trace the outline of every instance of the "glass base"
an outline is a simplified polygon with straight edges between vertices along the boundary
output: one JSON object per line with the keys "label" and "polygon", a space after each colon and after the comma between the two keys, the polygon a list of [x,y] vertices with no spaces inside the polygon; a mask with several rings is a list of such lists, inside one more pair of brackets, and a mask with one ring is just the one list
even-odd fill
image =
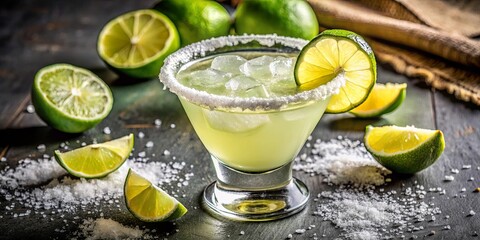
{"label": "glass base", "polygon": [[216,216],[239,221],[268,221],[287,217],[299,212],[305,207],[309,197],[309,192],[305,184],[297,179],[291,177],[292,168],[292,163],[289,163],[277,169],[262,173],[249,173],[236,170],[226,166],[217,159],[212,157],[215,167],[217,173],[218,181],[212,183],[205,188],[203,196],[203,203],[204,207]]}

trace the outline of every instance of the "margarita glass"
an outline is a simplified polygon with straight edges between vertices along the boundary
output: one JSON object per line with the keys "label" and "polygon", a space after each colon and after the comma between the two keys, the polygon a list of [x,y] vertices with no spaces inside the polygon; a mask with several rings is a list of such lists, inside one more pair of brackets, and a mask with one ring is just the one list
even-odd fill
{"label": "margarita glass", "polygon": [[[302,210],[308,200],[309,192],[304,183],[292,177],[292,165],[294,159],[322,116],[332,94],[336,93],[343,82],[339,77],[313,90],[303,91],[297,90],[293,74],[293,67],[297,54],[308,41],[273,35],[251,35],[249,36],[232,36],[210,39],[184,47],[168,57],[165,61],[160,74],[160,81],[178,96],[189,119],[198,136],[210,154],[217,176],[217,181],[207,186],[203,194],[203,202],[207,209],[218,215],[231,219],[246,221],[267,221],[289,216]],[[282,74],[287,77],[277,77]]]}

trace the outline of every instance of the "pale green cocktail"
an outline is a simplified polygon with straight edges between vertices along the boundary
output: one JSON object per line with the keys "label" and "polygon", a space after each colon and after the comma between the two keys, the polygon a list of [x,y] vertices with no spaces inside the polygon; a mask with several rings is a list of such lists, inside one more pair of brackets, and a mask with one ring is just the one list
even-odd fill
{"label": "pale green cocktail", "polygon": [[207,208],[222,216],[237,220],[256,221],[266,221],[291,215],[301,210],[305,205],[309,195],[307,187],[291,175],[292,162],[324,113],[330,97],[343,84],[341,79],[336,79],[315,89],[307,91],[298,91],[293,74],[297,54],[307,41],[271,35],[269,36],[241,36],[217,38],[190,45],[173,54],[167,59],[159,78],[170,90],[178,95],[188,117],[200,139],[211,155],[217,175],[218,181],[208,186],[204,192],[204,202]]}
{"label": "pale green cocktail", "polygon": [[[242,171],[253,172],[263,172],[277,168],[291,161],[297,155],[305,141],[318,122],[326,107],[329,98],[320,101],[300,103],[287,105],[280,109],[272,110],[257,109],[253,110],[215,109],[205,108],[180,98],[187,114],[200,139],[211,154],[228,166]],[[259,98],[288,96],[297,93],[293,72],[295,57],[282,53],[254,52],[237,52],[203,58],[183,66],[177,75],[178,81],[186,86],[225,96]]]}

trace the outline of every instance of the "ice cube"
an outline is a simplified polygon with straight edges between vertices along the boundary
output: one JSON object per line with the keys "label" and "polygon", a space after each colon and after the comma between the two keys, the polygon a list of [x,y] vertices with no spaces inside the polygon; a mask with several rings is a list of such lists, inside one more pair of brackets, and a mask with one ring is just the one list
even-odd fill
{"label": "ice cube", "polygon": [[239,67],[247,61],[246,59],[240,56],[234,55],[223,55],[214,58],[211,64],[211,68],[214,69],[225,72],[235,74],[239,74],[241,73]]}
{"label": "ice cube", "polygon": [[274,79],[293,79],[294,66],[294,62],[293,58],[280,57],[276,57],[274,61],[269,64],[270,72],[271,70]]}
{"label": "ice cube", "polygon": [[224,112],[206,109],[205,108],[204,113],[205,118],[210,126],[214,129],[226,132],[237,133],[245,132],[253,130],[258,128],[262,126],[270,121],[268,115],[264,114],[254,114],[238,113]]}
{"label": "ice cube", "polygon": [[226,82],[225,85],[226,89],[229,90],[234,91],[243,90],[247,90],[261,85],[260,83],[252,78],[248,77],[244,75],[239,75]]}
{"label": "ice cube", "polygon": [[260,81],[267,81],[272,77],[272,73],[269,66],[274,60],[276,59],[270,56],[262,56],[250,60],[246,62],[239,67],[240,71],[247,76],[254,78]]}
{"label": "ice cube", "polygon": [[191,86],[203,89],[207,89],[223,87],[226,82],[230,79],[231,75],[227,73],[217,70],[209,68],[208,69],[195,71],[189,74],[188,78]]}

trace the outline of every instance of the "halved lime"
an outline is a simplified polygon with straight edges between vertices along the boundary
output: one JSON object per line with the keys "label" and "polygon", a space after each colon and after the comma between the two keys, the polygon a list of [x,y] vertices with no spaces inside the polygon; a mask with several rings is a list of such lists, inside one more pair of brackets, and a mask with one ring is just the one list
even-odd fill
{"label": "halved lime", "polygon": [[433,164],[442,154],[445,147],[445,143],[443,133],[439,130],[434,130],[422,129],[409,126],[406,127],[392,126],[377,127],[367,126],[364,140],[366,148],[380,164],[394,172],[412,174],[422,170]]}
{"label": "halved lime", "polygon": [[177,30],[173,23],[163,14],[155,10],[144,9],[127,13],[117,17],[106,24],[99,35],[97,45],[97,50],[101,58],[110,66],[114,69],[133,77],[140,78],[148,78],[158,76],[161,67],[165,58],[171,53],[179,48],[180,42]]}
{"label": "halved lime", "polygon": [[124,193],[126,205],[128,209],[134,216],[143,221],[152,222],[173,220],[179,218],[185,214],[187,210],[182,204],[162,190],[154,185],[149,181],[131,169],[130,168],[124,184]]}
{"label": "halved lime", "polygon": [[332,96],[330,102],[327,107],[326,112],[331,113],[341,113],[349,111],[362,103],[367,97],[376,81],[376,62],[373,52],[370,47],[360,35],[346,30],[335,29],[333,30],[326,30],[321,33],[306,45],[302,50],[297,60],[294,73],[296,82],[299,88],[305,90],[312,89],[327,83],[338,76],[344,78],[346,82],[338,94]]}
{"label": "halved lime", "polygon": [[106,176],[120,167],[126,160],[132,150],[134,143],[134,138],[132,133],[130,135],[120,138],[102,143],[88,145],[77,149],[62,153],[58,150],[55,151],[55,157],[58,163],[68,172],[72,175],[85,178],[100,178]]}
{"label": "halved lime", "polygon": [[355,115],[355,116],[364,118],[377,117],[391,112],[398,108],[402,103],[406,96],[406,92],[407,84],[398,84],[390,83],[384,84],[376,83],[374,87],[366,100],[362,104],[355,108],[349,112]]}
{"label": "halved lime", "polygon": [[44,121],[52,127],[61,131],[69,133],[75,133],[82,132],[93,127],[104,119],[110,113],[113,103],[113,96],[108,86],[97,76],[93,73],[85,69],[66,64],[55,64],[40,69],[35,76],[31,98],[37,113]]}

